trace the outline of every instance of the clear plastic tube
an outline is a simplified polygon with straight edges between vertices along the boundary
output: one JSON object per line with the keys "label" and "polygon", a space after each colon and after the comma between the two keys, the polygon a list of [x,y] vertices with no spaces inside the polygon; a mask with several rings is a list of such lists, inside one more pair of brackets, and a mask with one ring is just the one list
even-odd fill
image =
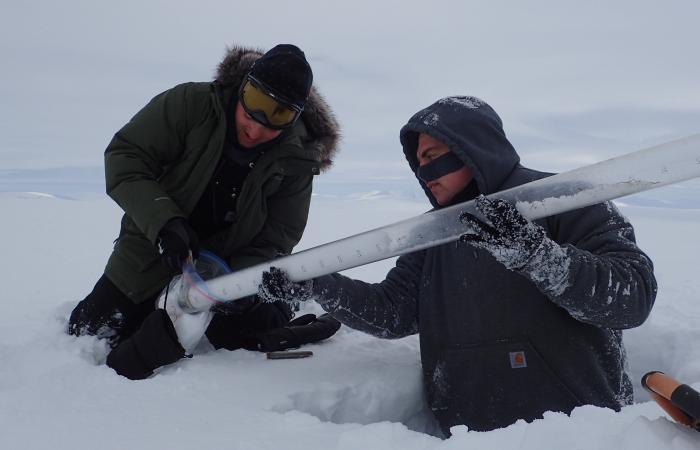
{"label": "clear plastic tube", "polygon": [[[625,155],[522,185],[488,196],[512,202],[525,217],[532,220],[568,211],[650,189],[682,181],[700,176],[700,134]],[[207,291],[219,299],[233,300],[256,293],[264,271],[273,265],[284,269],[293,281],[301,281],[453,241],[466,231],[459,218],[463,211],[478,215],[472,200],[464,203],[433,211],[422,215],[346,238],[213,279],[207,282]],[[209,308],[211,302],[194,290],[190,290],[187,296],[179,298],[181,307],[189,312]]]}

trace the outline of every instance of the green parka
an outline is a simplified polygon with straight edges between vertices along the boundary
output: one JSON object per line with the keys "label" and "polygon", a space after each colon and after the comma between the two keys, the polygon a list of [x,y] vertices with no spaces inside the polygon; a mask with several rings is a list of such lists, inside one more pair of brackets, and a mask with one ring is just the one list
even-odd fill
{"label": "green parka", "polygon": [[[189,216],[206,188],[222,155],[227,125],[224,99],[235,93],[253,61],[262,55],[261,51],[235,47],[230,49],[219,68],[216,81],[181,84],[155,97],[116,134],[105,151],[106,192],[124,209],[120,233],[105,269],[105,275],[126,295],[138,304],[158,293],[172,277],[156,250],[156,239],[163,225],[172,218]],[[235,271],[291,252],[300,239],[306,224],[311,195],[313,177],[329,166],[339,138],[339,128],[329,107],[314,87],[302,117],[291,130],[284,132],[275,146],[262,153],[244,181],[236,206],[236,223],[201,242],[202,246],[228,261]]]}

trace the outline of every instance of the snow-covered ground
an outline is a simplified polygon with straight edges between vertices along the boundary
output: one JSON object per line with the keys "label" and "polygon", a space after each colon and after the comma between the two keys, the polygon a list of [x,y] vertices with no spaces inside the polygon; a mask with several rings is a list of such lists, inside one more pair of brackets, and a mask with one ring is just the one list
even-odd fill
{"label": "snow-covered ground", "polygon": [[[699,1],[658,2],[654,0],[486,2],[478,0],[374,0],[332,1],[126,0],[114,2],[36,0],[31,2],[3,2],[0,23],[0,306],[0,449],[74,450],[89,449],[453,449],[699,449],[700,434],[671,423],[638,386],[640,376],[648,370],[662,370],[700,389],[700,276],[698,231],[700,222],[700,182],[694,181],[622,200],[623,211],[635,223],[640,244],[654,259],[661,291],[649,322],[626,333],[631,372],[637,384],[637,403],[619,413],[588,407],[487,433],[473,433],[458,427],[446,442],[429,435],[433,427],[422,400],[417,340],[381,341],[343,327],[329,342],[311,346],[315,356],[302,360],[267,361],[262,354],[220,351],[200,354],[166,369],[151,379],[134,383],[116,375],[104,365],[105,347],[94,339],[69,337],[62,332],[71,307],[85,296],[100,275],[118,228],[120,210],[103,195],[102,151],[113,134],[155,94],[184,81],[209,81],[227,46],[238,44],[267,48],[281,42],[296,43],[306,52],[314,71],[314,83],[327,98],[343,127],[344,142],[334,169],[318,179],[309,226],[298,250],[406,218],[427,209],[427,202],[407,168],[398,145],[398,130],[414,112],[447,95],[477,95],[490,103],[502,117],[505,128],[527,167],[558,172],[700,131],[700,61],[697,57]],[[382,279],[392,260],[349,271],[352,275],[372,282]]]}
{"label": "snow-covered ground", "polygon": [[[309,359],[270,361],[262,354],[242,350],[205,352],[167,367],[150,379],[134,382],[121,377],[104,365],[105,347],[93,337],[73,338],[64,333],[67,315],[100,275],[118,226],[120,211],[109,199],[98,195],[74,200],[38,193],[0,193],[0,235],[2,287],[0,294],[0,443],[2,449],[235,449],[514,449],[539,450],[544,448],[587,449],[698,449],[700,434],[671,422],[638,386],[641,375],[650,370],[662,370],[700,389],[700,313],[698,265],[700,209],[637,206],[621,202],[622,210],[635,224],[640,245],[654,258],[660,290],[650,321],[625,335],[638,403],[618,413],[594,407],[577,408],[570,417],[552,413],[532,423],[519,422],[507,428],[487,433],[470,432],[464,427],[453,428],[453,438],[443,441],[428,434],[435,429],[422,398],[417,337],[393,341],[380,340],[344,327],[329,341],[308,347],[315,355]],[[315,195],[308,228],[299,250],[408,217],[425,211],[427,201],[378,192],[352,195]],[[386,261],[348,271],[353,276],[370,281],[379,281],[394,262]]]}

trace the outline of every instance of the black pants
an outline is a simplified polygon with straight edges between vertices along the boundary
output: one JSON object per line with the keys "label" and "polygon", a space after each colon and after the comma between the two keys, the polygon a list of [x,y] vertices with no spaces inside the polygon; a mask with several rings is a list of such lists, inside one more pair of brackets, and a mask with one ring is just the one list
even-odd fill
{"label": "black pants", "polygon": [[[68,333],[76,336],[93,335],[108,341],[113,351],[107,361],[117,372],[130,378],[146,378],[156,367],[173,362],[183,355],[173,329],[166,316],[154,309],[157,295],[137,305],[116,287],[104,274],[98,281],[90,294],[75,307],[69,319]],[[293,315],[286,303],[272,304],[249,301],[245,309],[218,308],[206,332],[207,338],[215,348],[234,350],[240,348],[256,349],[250,342],[250,335],[286,326]]]}
{"label": "black pants", "polygon": [[75,307],[70,316],[68,326],[68,333],[76,336],[89,335],[94,335],[102,339],[107,339],[114,349],[120,342],[134,334],[138,330],[145,319],[155,308],[156,296],[140,304],[136,304],[119,290],[106,276],[102,275],[88,296]]}

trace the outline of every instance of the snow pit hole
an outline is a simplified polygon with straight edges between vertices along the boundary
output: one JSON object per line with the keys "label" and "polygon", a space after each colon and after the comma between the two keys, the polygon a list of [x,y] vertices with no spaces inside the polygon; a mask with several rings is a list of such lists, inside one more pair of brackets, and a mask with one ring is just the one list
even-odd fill
{"label": "snow pit hole", "polygon": [[434,435],[439,433],[437,425],[425,402],[421,389],[402,390],[400,386],[389,386],[379,383],[368,382],[353,386],[326,386],[316,389],[292,394],[283,402],[272,407],[272,411],[283,413],[294,411],[302,412],[316,417],[322,421],[338,424],[351,423],[366,425],[374,423],[385,422],[401,423],[411,430]]}

